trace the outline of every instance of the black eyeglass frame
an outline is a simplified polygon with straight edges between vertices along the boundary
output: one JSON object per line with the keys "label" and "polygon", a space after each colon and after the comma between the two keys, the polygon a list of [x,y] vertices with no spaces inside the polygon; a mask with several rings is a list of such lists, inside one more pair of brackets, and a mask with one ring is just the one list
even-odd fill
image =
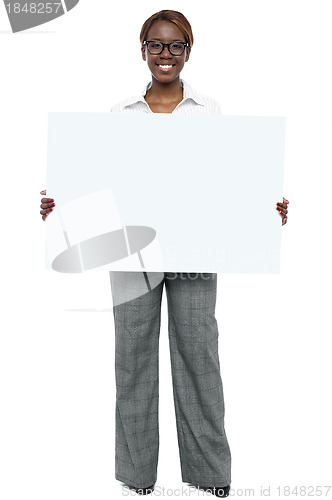
{"label": "black eyeglass frame", "polygon": [[[165,46],[166,45],[170,53],[175,56],[179,56],[183,54],[185,50],[186,47],[190,47],[188,43],[189,42],[183,42],[179,41],[177,42],[165,43],[158,40],[148,40],[150,41],[145,40],[143,43],[143,46],[146,45],[149,52],[150,53],[153,55],[157,55],[161,54],[164,50]],[[182,44],[183,46],[183,51],[180,53],[182,54],[173,54],[170,49],[170,45],[174,44],[175,43]],[[160,52],[156,53],[152,53],[149,48],[149,43],[152,43],[150,42],[159,43],[162,45],[162,48]]]}

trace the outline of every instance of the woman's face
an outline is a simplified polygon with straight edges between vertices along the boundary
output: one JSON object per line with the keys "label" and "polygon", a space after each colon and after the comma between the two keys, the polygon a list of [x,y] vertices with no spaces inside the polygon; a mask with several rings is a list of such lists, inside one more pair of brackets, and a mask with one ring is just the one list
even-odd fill
{"label": "woman's face", "polygon": [[[182,55],[178,56],[175,56],[170,53],[167,46],[165,46],[163,52],[157,55],[150,54],[145,45],[142,49],[142,56],[144,61],[147,61],[148,66],[154,78],[162,83],[169,83],[176,79],[179,75],[186,61],[188,61],[190,53],[190,48],[186,47]],[[170,43],[174,41],[181,41],[185,43],[186,41],[184,36],[180,29],[172,22],[164,20],[159,20],[153,22],[147,34],[146,40],[157,40],[166,43]],[[157,66],[160,65],[172,65],[171,69],[167,71],[164,71]]]}

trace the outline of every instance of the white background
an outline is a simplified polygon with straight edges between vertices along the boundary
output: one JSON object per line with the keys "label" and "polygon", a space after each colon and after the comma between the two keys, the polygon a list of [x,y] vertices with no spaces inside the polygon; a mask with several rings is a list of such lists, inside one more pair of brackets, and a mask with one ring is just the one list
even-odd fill
{"label": "white background", "polygon": [[[45,224],[39,215],[40,191],[46,188],[47,111],[107,111],[118,101],[137,94],[150,79],[149,69],[141,57],[139,35],[142,24],[153,13],[165,8],[181,11],[190,20],[194,35],[194,47],[181,75],[198,91],[217,98],[225,114],[286,116],[286,144],[284,196],[290,201],[288,223],[283,227],[281,275],[218,275],[217,317],[219,328],[219,348],[226,409],[225,426],[232,453],[232,487],[235,493],[252,487],[259,498],[261,486],[270,488],[270,495],[278,494],[278,487],[331,485],[331,349],[330,291],[331,273],[331,206],[330,202],[332,118],[331,87],[331,3],[327,1],[261,0],[188,2],[121,2],[82,0],[69,14],[27,32],[12,34],[4,6],[0,4],[1,89],[0,93],[1,175],[0,192],[2,236],[0,382],[0,497],[6,500],[29,499],[107,499],[111,496],[122,498],[121,483],[114,478],[115,401],[114,340],[111,293],[108,273],[69,275],[44,270]],[[167,331],[167,301],[164,293],[160,348],[160,452],[157,487],[189,489],[181,478],[174,413]],[[259,221],[261,207],[257,198],[248,208]],[[173,149],[166,135],[162,143],[163,149]],[[204,495],[195,491],[190,496]]]}

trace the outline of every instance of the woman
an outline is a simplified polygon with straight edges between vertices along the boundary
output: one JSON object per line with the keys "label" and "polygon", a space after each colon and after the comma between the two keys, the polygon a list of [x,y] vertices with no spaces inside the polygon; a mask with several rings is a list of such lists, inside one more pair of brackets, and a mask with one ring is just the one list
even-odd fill
{"label": "woman", "polygon": [[[163,279],[151,287],[146,273],[132,273],[110,272],[113,301],[113,308],[115,324],[116,412],[116,438],[115,477],[140,493],[146,494],[153,490],[156,479],[159,447],[158,406],[159,391],[158,366],[161,301],[164,283],[168,300],[169,334],[174,400],[182,476],[183,481],[205,489],[209,488],[218,497],[228,496],[231,482],[231,455],[224,428],[224,406],[223,391],[218,354],[218,331],[215,313],[217,273],[195,273],[195,279],[191,279],[190,273],[163,273]],[[140,35],[142,58],[147,62],[152,78],[141,95],[126,100],[113,107],[111,111],[161,113],[222,113],[217,101],[194,91],[180,76],[181,70],[189,59],[193,38],[191,27],[187,19],[179,11],[163,10],[153,15],[143,23]],[[54,199],[42,197],[41,212],[43,221],[55,207]],[[282,218],[282,226],[287,222],[287,202],[286,198],[275,206]],[[139,291],[134,299],[123,298],[124,290],[135,289]],[[152,283],[154,273],[148,273]]]}

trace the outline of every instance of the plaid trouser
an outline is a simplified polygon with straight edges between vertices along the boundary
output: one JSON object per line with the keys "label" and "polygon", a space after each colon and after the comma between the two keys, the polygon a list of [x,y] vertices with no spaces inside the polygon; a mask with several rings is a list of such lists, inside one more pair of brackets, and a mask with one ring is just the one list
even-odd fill
{"label": "plaid trouser", "polygon": [[215,314],[217,283],[217,273],[174,273],[110,272],[115,328],[116,421],[115,478],[129,485],[143,488],[156,483],[159,446],[158,411],[159,389],[159,341],[162,293],[165,282],[168,305],[168,326],[174,401],[182,477],[183,482],[201,486],[225,486],[231,483],[231,454],[224,427],[224,400],[218,353],[218,329]]}

